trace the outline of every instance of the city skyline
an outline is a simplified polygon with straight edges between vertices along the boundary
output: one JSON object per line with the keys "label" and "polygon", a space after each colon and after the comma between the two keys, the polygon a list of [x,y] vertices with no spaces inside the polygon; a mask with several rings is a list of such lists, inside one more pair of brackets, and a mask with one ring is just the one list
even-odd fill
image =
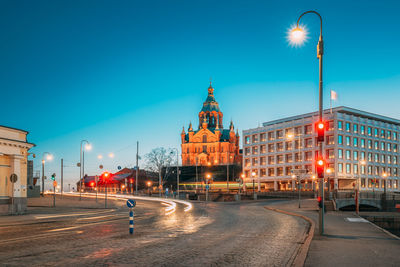
{"label": "city skyline", "polygon": [[[255,127],[265,121],[317,110],[317,59],[315,54],[318,32],[318,27],[313,18],[303,20],[310,34],[308,42],[300,47],[291,47],[286,40],[287,31],[296,21],[298,13],[312,6],[324,16],[325,60],[325,108],[329,108],[329,90],[335,90],[340,98],[337,104],[397,118],[396,101],[400,94],[396,89],[400,84],[400,77],[395,66],[400,57],[396,47],[400,37],[391,33],[396,32],[396,3],[389,1],[382,3],[348,3],[345,10],[339,9],[340,4],[323,4],[313,1],[299,3],[293,2],[289,9],[276,3],[253,2],[246,4],[205,2],[201,4],[157,3],[164,12],[152,10],[152,4],[121,2],[117,4],[88,2],[78,8],[72,3],[54,3],[44,1],[25,5],[21,8],[11,2],[6,2],[0,22],[6,26],[1,44],[3,93],[8,100],[4,104],[0,124],[29,131],[28,140],[38,145],[30,151],[36,153],[35,170],[39,170],[41,155],[45,150],[54,154],[54,160],[46,165],[46,174],[60,171],[60,159],[64,157],[66,181],[78,181],[79,168],[73,167],[79,160],[79,144],[82,139],[90,140],[94,150],[87,153],[85,166],[88,174],[99,172],[98,165],[102,163],[109,171],[115,171],[117,167],[134,166],[137,140],[141,156],[158,146],[181,148],[179,134],[183,126],[187,129],[189,121],[195,122],[207,92],[209,77],[212,77],[215,94],[226,116],[224,126],[232,119],[239,130]],[[114,159],[107,159],[107,153],[115,153]],[[98,154],[103,154],[104,161],[97,160]],[[378,45],[378,40],[385,40],[383,45]],[[15,97],[15,92],[20,92],[21,97]],[[387,9],[387,4],[393,5],[392,9]]]}

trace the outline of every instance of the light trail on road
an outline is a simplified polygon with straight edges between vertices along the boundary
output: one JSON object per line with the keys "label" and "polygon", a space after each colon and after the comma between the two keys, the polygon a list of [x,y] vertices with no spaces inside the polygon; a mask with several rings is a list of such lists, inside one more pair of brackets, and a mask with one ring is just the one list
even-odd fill
{"label": "light trail on road", "polygon": [[[184,212],[187,212],[193,209],[193,205],[189,202],[184,200],[174,199],[168,199],[152,197],[145,197],[128,195],[114,194],[109,194],[108,197],[109,199],[118,200],[133,199],[137,200],[154,201],[159,202],[163,205],[166,206],[165,209],[165,215],[170,215],[174,213],[176,211],[177,203],[185,205]],[[82,193],[82,196],[92,198],[94,198],[96,194],[94,193]],[[67,193],[63,193],[66,195],[77,196],[79,196],[79,193],[71,192]],[[101,193],[98,193],[98,196],[105,197],[105,194]]]}

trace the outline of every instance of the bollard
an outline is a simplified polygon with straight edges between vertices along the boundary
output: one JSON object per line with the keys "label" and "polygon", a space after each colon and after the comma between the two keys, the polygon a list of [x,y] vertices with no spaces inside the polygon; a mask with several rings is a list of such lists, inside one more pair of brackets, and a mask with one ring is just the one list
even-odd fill
{"label": "bollard", "polygon": [[129,233],[132,234],[134,233],[134,213],[132,208],[131,207],[129,214]]}

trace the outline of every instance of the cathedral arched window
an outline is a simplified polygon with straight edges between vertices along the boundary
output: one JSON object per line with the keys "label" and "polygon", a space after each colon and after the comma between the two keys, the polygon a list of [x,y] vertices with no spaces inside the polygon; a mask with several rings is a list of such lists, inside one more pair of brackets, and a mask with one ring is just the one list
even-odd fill
{"label": "cathedral arched window", "polygon": [[203,143],[206,143],[207,141],[207,135],[203,135]]}

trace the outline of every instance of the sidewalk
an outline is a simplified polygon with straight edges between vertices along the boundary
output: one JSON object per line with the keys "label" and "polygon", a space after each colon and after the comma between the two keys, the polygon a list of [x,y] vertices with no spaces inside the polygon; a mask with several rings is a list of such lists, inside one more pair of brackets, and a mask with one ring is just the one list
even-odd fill
{"label": "sidewalk", "polygon": [[365,220],[361,220],[354,212],[329,212],[325,213],[325,228],[324,235],[319,235],[318,224],[318,217],[317,204],[316,200],[302,200],[302,209],[298,209],[298,201],[291,201],[283,203],[277,203],[267,206],[303,215],[311,219],[315,222],[315,231],[304,266],[400,266],[400,240],[386,233],[371,223]]}

